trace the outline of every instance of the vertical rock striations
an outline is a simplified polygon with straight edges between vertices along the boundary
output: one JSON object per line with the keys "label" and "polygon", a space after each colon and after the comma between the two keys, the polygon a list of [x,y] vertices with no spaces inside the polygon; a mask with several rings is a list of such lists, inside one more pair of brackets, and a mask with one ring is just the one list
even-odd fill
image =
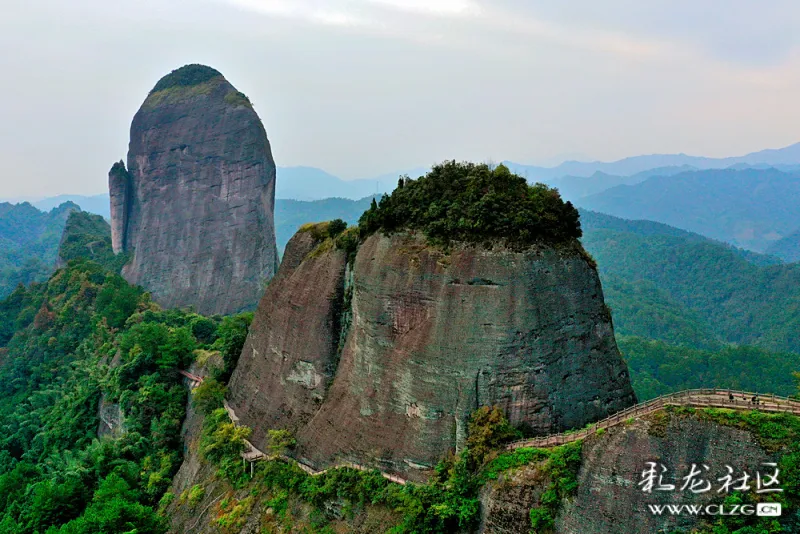
{"label": "vertical rock striations", "polygon": [[273,221],[275,177],[275,166],[264,127],[247,98],[239,92],[216,70],[201,65],[189,65],[172,72],[157,83],[133,119],[127,167],[121,162],[115,164],[109,175],[113,244],[115,252],[131,252],[132,258],[122,271],[126,279],[151,291],[155,300],[166,307],[194,306],[198,312],[206,314],[227,314],[254,307],[258,300],[264,280],[273,277],[277,260]]}
{"label": "vertical rock striations", "polygon": [[464,447],[469,416],[481,406],[500,405],[511,422],[539,435],[578,428],[632,405],[636,401],[627,370],[615,343],[611,319],[594,264],[579,244],[580,229],[577,211],[546,186],[531,186],[504,168],[452,163],[440,165],[418,181],[402,181],[392,196],[374,204],[361,218],[360,226],[330,237],[335,225],[306,227],[291,240],[283,266],[262,300],[230,384],[228,400],[242,423],[254,428],[253,444],[266,448],[269,428],[290,428],[297,438],[296,457],[318,469],[346,460],[421,479],[450,450]]}
{"label": "vertical rock striations", "polygon": [[[267,428],[290,428],[298,434],[297,456],[320,468],[343,458],[418,478],[450,449],[464,446],[467,417],[481,405],[500,405],[514,424],[529,426],[537,435],[577,428],[629,406],[635,401],[626,367],[618,351],[596,271],[579,250],[543,248],[519,252],[458,245],[447,254],[428,245],[422,236],[405,233],[389,236],[374,234],[361,245],[352,266],[352,321],[337,365],[335,319],[345,282],[345,255],[333,247],[307,255],[299,264],[283,267],[263,298],[231,384],[231,404],[243,423],[254,428],[254,443],[265,446]],[[310,238],[299,232],[287,248],[287,257],[299,257],[298,250]]]}
{"label": "vertical rock striations", "polygon": [[123,161],[114,164],[109,172],[109,186],[111,229],[111,235],[113,252],[117,254],[121,253],[126,249],[124,241],[127,227],[127,219],[129,212],[129,206],[131,186],[131,176],[128,172]]}
{"label": "vertical rock striations", "polygon": [[335,380],[320,411],[298,435],[299,454],[322,466],[341,456],[392,471],[407,472],[434,466],[448,449],[463,447],[466,437],[466,423],[471,413],[482,405],[502,406],[512,424],[527,426],[538,435],[580,427],[629,406],[635,401],[626,367],[617,349],[597,274],[581,253],[548,248],[518,252],[457,246],[448,254],[426,246],[424,238],[399,233],[391,237],[373,235],[362,245],[355,260],[352,304],[353,320]]}

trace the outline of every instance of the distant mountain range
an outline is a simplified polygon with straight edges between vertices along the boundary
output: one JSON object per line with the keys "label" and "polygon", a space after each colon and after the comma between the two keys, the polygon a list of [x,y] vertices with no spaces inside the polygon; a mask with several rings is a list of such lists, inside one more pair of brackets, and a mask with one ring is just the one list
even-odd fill
{"label": "distant mountain range", "polygon": [[[285,199],[309,201],[337,198],[357,200],[390,192],[397,186],[398,177],[405,174],[415,178],[425,174],[430,169],[418,168],[401,172],[384,174],[370,179],[344,180],[321,169],[310,167],[279,167],[277,171],[276,190],[276,199]],[[41,211],[49,211],[65,202],[72,202],[79,205],[85,211],[110,219],[109,193],[90,196],[66,194],[38,199],[22,198],[5,200],[8,202],[21,204],[27,202]]]}
{"label": "distant mountain range", "polygon": [[356,224],[359,218],[369,207],[373,197],[369,196],[359,200],[353,200],[342,198],[331,198],[314,201],[302,201],[287,199],[276,199],[275,206],[275,225],[276,237],[278,252],[282,255],[284,249],[289,240],[303,224],[311,222],[321,222],[340,218],[349,224]]}
{"label": "distant mountain range", "polygon": [[46,212],[51,210],[67,202],[71,202],[80,206],[82,210],[95,214],[99,214],[106,218],[110,218],[110,212],[109,195],[107,193],[90,196],[74,195],[60,195],[53,197],[48,197],[31,203],[33,206],[41,211]]}
{"label": "distant mountain range", "polygon": [[276,190],[276,198],[307,201],[338,197],[356,200],[372,195],[387,193],[392,191],[397,185],[399,176],[406,174],[414,178],[423,175],[428,172],[429,168],[417,168],[401,172],[391,173],[367,179],[349,180],[344,180],[318,168],[308,167],[279,167],[277,171]]}
{"label": "distant mountain range", "polygon": [[589,177],[598,172],[611,175],[629,176],[653,169],[668,167],[680,167],[689,166],[700,170],[728,168],[733,166],[754,167],[763,166],[784,167],[784,170],[793,170],[800,166],[800,142],[780,149],[768,149],[737,157],[717,158],[700,157],[683,154],[666,154],[644,155],[625,158],[614,162],[585,162],[569,161],[550,168],[520,164],[508,161],[504,162],[511,170],[533,181],[540,181],[546,183],[564,176]]}
{"label": "distant mountain range", "polygon": [[654,176],[634,185],[620,185],[576,201],[580,207],[628,219],[645,219],[660,222],[758,252],[767,251],[773,243],[800,229],[800,174],[785,173],[775,169],[750,169],[743,170],[725,169],[687,172],[671,176]]}
{"label": "distant mountain range", "polygon": [[[528,178],[532,182],[542,182],[560,189],[565,198],[570,199],[591,195],[617,185],[633,185],[651,176],[666,176],[688,171],[729,168],[762,168],[773,167],[786,172],[800,171],[800,142],[780,149],[768,149],[737,157],[719,158],[700,157],[683,154],[662,154],[634,156],[611,162],[567,161],[552,167],[529,165],[508,161],[502,162],[513,171]],[[403,171],[388,173],[368,179],[346,180],[318,168],[303,166],[277,167],[276,198],[310,201],[336,197],[358,200],[367,196],[389,192],[396,187],[398,176],[406,174],[414,178],[426,173],[430,167],[419,167]],[[28,201],[45,212],[65,201],[82,200],[86,211],[102,214],[102,204],[108,202],[103,195],[85,196],[61,195],[42,199],[21,198],[0,200],[15,203]]]}
{"label": "distant mountain range", "polygon": [[[715,158],[688,156],[683,154],[637,156],[613,162],[565,162],[553,168],[503,162],[513,170],[533,182],[543,182],[559,190],[563,198],[581,207],[629,219],[646,219],[660,222],[758,252],[767,252],[788,261],[800,260],[800,196],[800,143],[780,149],[764,150],[739,157]],[[356,202],[360,210],[364,199],[390,192],[396,187],[398,176],[406,174],[415,179],[429,170],[423,167],[359,180],[344,180],[318,168],[301,166],[277,168],[276,199],[305,202],[337,198]],[[296,222],[338,217],[339,206],[330,202],[307,209],[300,203],[282,205],[279,201],[275,209],[284,209],[285,222],[277,224],[279,250],[291,234]],[[107,193],[93,196],[63,195],[38,200],[31,204],[44,212],[68,201],[76,203],[84,210],[109,218],[109,202]]]}
{"label": "distant mountain range", "polygon": [[779,258],[786,262],[800,262],[800,229],[792,234],[781,239],[772,244],[767,250],[766,252]]}
{"label": "distant mountain range", "polygon": [[47,279],[55,263],[57,248],[69,214],[80,209],[75,203],[66,202],[47,212],[40,211],[27,203],[20,204],[0,203],[0,298],[6,297],[20,282],[25,285]]}
{"label": "distant mountain range", "polygon": [[581,199],[620,185],[634,185],[642,182],[653,176],[671,176],[685,172],[698,171],[695,167],[686,165],[678,167],[660,167],[640,172],[630,176],[613,175],[598,171],[588,177],[578,176],[565,176],[547,181],[547,185],[558,189],[563,199],[578,204]]}
{"label": "distant mountain range", "polygon": [[800,352],[800,263],[774,265],[774,258],[741,251],[722,243],[651,221],[633,221],[581,210],[581,219],[584,230],[583,244],[597,262],[607,302],[611,306],[616,330],[619,335],[631,335],[699,348],[712,348],[715,343],[758,346],[771,351]]}
{"label": "distant mountain range", "polygon": [[[628,219],[656,221],[758,252],[767,252],[788,261],[800,261],[800,236],[788,237],[800,230],[800,172],[783,172],[773,168],[698,170],[686,166],[650,169],[631,176],[618,176],[597,172],[590,177],[566,176],[551,181],[550,185],[558,188],[564,198],[580,207]],[[310,200],[285,199],[279,194],[276,201],[276,210],[282,210],[282,217],[276,217],[279,251],[300,224],[340,217],[351,223],[355,220],[342,214],[352,205],[360,216],[374,194],[364,181],[347,182],[314,168],[281,169],[278,184],[287,183],[281,191],[302,190],[331,195],[318,204],[309,205]],[[98,195],[89,197],[63,195],[35,202],[33,206],[45,211],[66,201],[74,202],[87,211],[109,217],[108,195]],[[378,195],[391,190],[388,177],[378,182]],[[349,197],[366,191],[364,195],[356,199]],[[337,204],[336,199],[348,201]]]}

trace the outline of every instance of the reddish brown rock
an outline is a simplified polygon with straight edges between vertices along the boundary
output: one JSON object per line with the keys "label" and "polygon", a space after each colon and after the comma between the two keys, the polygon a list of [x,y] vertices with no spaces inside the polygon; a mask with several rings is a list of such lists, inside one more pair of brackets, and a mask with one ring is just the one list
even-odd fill
{"label": "reddish brown rock", "polygon": [[504,250],[488,251],[479,247],[457,247],[448,255],[427,246],[423,238],[402,234],[391,237],[373,235],[362,245],[355,260],[352,304],[353,320],[337,375],[322,409],[299,435],[299,454],[322,466],[340,456],[415,476],[415,470],[433,466],[447,450],[464,446],[467,417],[481,405],[500,405],[513,423],[529,425],[537,435],[576,428],[633,404],[635,398],[626,367],[618,351],[596,271],[577,249],[558,251],[548,248],[521,253]]}
{"label": "reddish brown rock", "polygon": [[241,356],[230,383],[230,404],[242,422],[253,429],[252,442],[265,444],[267,429],[288,428],[296,431],[318,411],[336,369],[339,337],[339,320],[343,297],[346,257],[344,252],[333,247],[329,239],[325,244],[308,230],[296,234],[288,244],[278,273],[269,285],[258,308]]}
{"label": "reddish brown rock", "polygon": [[[352,268],[351,322],[333,383],[323,397],[319,397],[331,375],[322,371],[335,361],[335,304],[345,279],[344,256],[335,251],[310,255],[296,267],[283,272],[272,283],[261,304],[229,391],[240,422],[257,429],[254,443],[263,445],[266,428],[288,427],[297,431],[297,456],[319,468],[344,459],[419,478],[450,449],[463,447],[468,416],[481,405],[501,405],[513,423],[527,425],[538,434],[577,428],[631,405],[635,400],[626,367],[618,351],[596,271],[577,242],[562,249],[544,248],[521,252],[457,246],[448,254],[427,245],[424,238],[406,234],[371,236],[360,246]],[[301,373],[298,363],[307,361],[305,373]],[[310,390],[299,377],[315,387]]]}

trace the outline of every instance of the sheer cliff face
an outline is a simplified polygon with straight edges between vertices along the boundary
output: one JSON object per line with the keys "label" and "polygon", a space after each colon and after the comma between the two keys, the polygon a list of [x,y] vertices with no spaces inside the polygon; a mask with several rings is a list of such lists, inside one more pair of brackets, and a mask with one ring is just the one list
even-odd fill
{"label": "sheer cliff face", "polygon": [[[539,434],[579,427],[630,405],[635,401],[626,366],[617,349],[596,271],[576,249],[517,252],[455,247],[449,255],[427,246],[423,238],[400,234],[389,237],[374,234],[360,246],[352,268],[352,284],[343,300],[353,315],[340,356],[328,351],[323,359],[339,363],[333,379],[312,417],[295,418],[288,410],[275,424],[297,429],[298,456],[320,467],[342,458],[403,473],[412,478],[424,478],[423,470],[433,465],[449,450],[464,445],[467,417],[481,405],[500,405],[514,424],[528,424]],[[252,406],[258,402],[273,409],[293,402],[290,375],[284,372],[279,384],[264,381],[252,368],[272,369],[292,334],[277,324],[267,333],[255,322],[231,387],[234,408],[244,424],[257,427],[265,419]],[[301,307],[275,305],[278,300],[263,298],[258,315],[292,314],[309,332],[330,321],[325,313],[308,313],[314,309],[326,310],[335,286],[324,281]],[[330,350],[333,331],[313,350]],[[313,254],[297,268],[310,268],[322,258]],[[345,280],[343,265],[327,259],[336,267],[338,285]],[[304,276],[304,283],[313,286],[324,279]],[[304,359],[314,365],[314,353]],[[285,283],[281,277],[272,284]]]}
{"label": "sheer cliff face", "polygon": [[123,164],[115,164],[109,176],[114,251],[133,252],[133,258],[122,271],[126,279],[151,291],[155,300],[166,307],[194,306],[198,312],[206,314],[227,314],[254,307],[260,296],[262,283],[275,273],[277,255],[273,222],[275,166],[264,127],[247,99],[217,72],[206,67],[184,67],[162,79],[136,114],[132,123],[127,172]]}
{"label": "sheer cliff face", "polygon": [[297,432],[319,409],[335,372],[338,340],[339,313],[342,306],[346,259],[345,252],[331,248],[311,253],[321,243],[308,232],[300,232],[293,237],[288,244],[278,273],[268,287],[256,314],[230,385],[230,402],[239,418],[253,429],[252,441],[263,443],[268,429],[289,428]]}

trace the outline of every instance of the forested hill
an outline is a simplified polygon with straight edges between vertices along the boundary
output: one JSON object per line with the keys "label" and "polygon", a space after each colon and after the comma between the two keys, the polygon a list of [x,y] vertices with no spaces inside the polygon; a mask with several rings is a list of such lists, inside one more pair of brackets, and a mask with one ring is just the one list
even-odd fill
{"label": "forested hill", "polygon": [[788,395],[796,393],[796,381],[792,374],[800,368],[800,342],[796,333],[799,326],[800,265],[781,265],[776,258],[747,251],[666,225],[650,221],[632,221],[581,209],[584,245],[597,260],[606,300],[611,308],[619,346],[628,363],[634,387],[641,401],[669,392],[700,387],[716,387],[778,393]]}
{"label": "forested hill", "polygon": [[59,266],[65,265],[71,260],[81,258],[92,260],[112,272],[118,274],[127,260],[129,255],[123,254],[115,255],[113,251],[110,225],[102,216],[80,211],[70,213],[59,244],[57,262]]}
{"label": "forested hill", "polygon": [[768,248],[767,252],[780,258],[787,262],[796,262],[800,261],[800,228],[799,230],[790,235],[785,237],[774,243]]}
{"label": "forested hill", "polygon": [[71,212],[81,209],[75,204],[68,201],[48,212],[42,212],[26,202],[21,204],[0,203],[0,298],[9,294],[17,285],[46,280],[49,276],[55,263],[58,244],[68,217]]}
{"label": "forested hill", "polygon": [[[75,258],[43,284],[18,289],[0,304],[0,431],[0,534],[166,533],[166,520],[158,513],[159,503],[182,459],[181,427],[186,407],[186,389],[178,370],[187,368],[199,353],[207,358],[218,353],[231,369],[240,351],[251,315],[211,319],[183,311],[162,311],[142,291],[96,263]],[[122,423],[113,436],[98,439],[99,412],[101,405],[120,414]]]}
{"label": "forested hill", "polygon": [[599,230],[611,230],[634,234],[645,237],[650,236],[669,236],[680,238],[686,242],[708,243],[717,245],[724,249],[731,251],[754,264],[764,266],[781,264],[782,260],[776,256],[754,252],[731,245],[722,241],[717,241],[699,234],[662,223],[649,220],[632,220],[584,209],[579,209],[582,227],[587,232]]}
{"label": "forested hill", "polygon": [[[617,332],[622,335],[636,335],[698,347],[729,343],[753,345],[776,351],[800,352],[800,264],[763,265],[772,259],[743,253],[728,246],[694,235],[684,235],[666,226],[660,233],[657,226],[637,221],[614,221],[605,216],[595,219],[613,222],[602,227],[591,226],[592,214],[584,214],[584,245],[597,261],[608,302],[612,308]],[[674,314],[675,320],[667,321],[663,318]]]}

